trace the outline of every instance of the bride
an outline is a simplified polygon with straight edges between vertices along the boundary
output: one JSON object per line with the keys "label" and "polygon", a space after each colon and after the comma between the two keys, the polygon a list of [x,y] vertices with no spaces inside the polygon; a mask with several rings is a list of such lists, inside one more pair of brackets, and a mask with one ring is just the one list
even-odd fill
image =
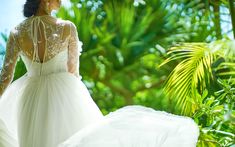
{"label": "bride", "polygon": [[[104,116],[99,109],[91,97],[87,89],[81,79],[79,72],[79,59],[82,49],[82,42],[79,40],[75,24],[69,21],[55,18],[50,15],[52,10],[60,8],[60,0],[27,0],[24,6],[24,14],[27,18],[13,29],[11,30],[7,44],[4,62],[0,77],[0,147],[112,147],[163,147],[180,146],[191,147],[196,146],[199,133],[198,125],[191,118],[154,110],[154,109],[138,105],[126,106]],[[12,82],[16,63],[20,56],[26,66],[27,72],[20,78]]]}

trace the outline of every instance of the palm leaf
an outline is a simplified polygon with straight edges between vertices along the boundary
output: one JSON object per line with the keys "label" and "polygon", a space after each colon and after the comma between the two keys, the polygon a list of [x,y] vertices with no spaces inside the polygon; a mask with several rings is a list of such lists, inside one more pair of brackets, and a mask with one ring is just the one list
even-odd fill
{"label": "palm leaf", "polygon": [[176,98],[176,105],[180,107],[182,111],[181,112],[181,113],[186,114],[188,114],[188,112],[194,112],[196,108],[196,107],[192,100],[193,96],[194,90],[198,89],[202,89],[206,86],[206,82],[208,83],[211,81],[206,77],[212,77],[212,73],[211,66],[214,58],[214,54],[210,52],[210,48],[208,47],[206,43],[184,43],[177,46],[170,48],[168,55],[171,55],[162,65],[167,63],[168,62],[178,59],[182,59],[182,60],[175,68],[170,75],[168,79],[166,84],[165,89],[168,94],[168,95],[173,96]]}
{"label": "palm leaf", "polygon": [[[198,107],[196,102],[199,101],[195,98],[197,98],[196,93],[203,94],[203,92],[211,82],[215,78],[219,76],[228,76],[231,80],[231,76],[235,75],[234,53],[233,47],[235,42],[227,40],[220,40],[208,44],[206,43],[181,43],[176,46],[169,49],[168,54],[170,57],[165,60],[160,66],[162,66],[167,63],[176,60],[181,60],[171,73],[167,81],[166,80],[165,90],[167,94],[170,99],[174,98],[176,102],[176,106],[181,109],[181,113],[187,115],[191,115],[196,109]],[[213,77],[212,66],[220,57],[225,60],[215,68],[218,73],[216,73],[216,77]]]}

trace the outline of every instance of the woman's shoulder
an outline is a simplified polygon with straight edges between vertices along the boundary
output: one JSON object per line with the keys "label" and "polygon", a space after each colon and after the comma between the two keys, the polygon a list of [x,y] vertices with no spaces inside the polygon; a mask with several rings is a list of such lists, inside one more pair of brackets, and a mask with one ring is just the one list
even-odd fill
{"label": "woman's shoulder", "polygon": [[25,19],[12,28],[10,32],[16,34],[18,34],[24,30],[27,30],[29,27],[28,19]]}
{"label": "woman's shoulder", "polygon": [[16,25],[12,28],[11,27],[10,33],[14,35],[15,36],[19,34],[21,32],[23,31],[21,30],[24,30],[28,27],[25,22],[27,20],[24,20],[22,21]]}
{"label": "woman's shoulder", "polygon": [[75,23],[69,20],[65,20],[58,18],[58,22],[60,22],[60,24],[64,25],[64,26],[69,28],[74,27],[76,27],[76,25],[74,24]]}

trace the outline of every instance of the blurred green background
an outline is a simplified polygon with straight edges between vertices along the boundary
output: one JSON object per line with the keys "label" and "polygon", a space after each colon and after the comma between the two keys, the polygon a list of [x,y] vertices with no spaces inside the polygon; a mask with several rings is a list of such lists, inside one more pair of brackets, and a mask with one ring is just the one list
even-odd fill
{"label": "blurred green background", "polygon": [[[131,105],[135,104],[142,105],[176,114],[188,116],[194,119],[200,127],[200,136],[197,146],[202,147],[226,146],[235,147],[235,141],[235,45],[235,0],[229,0],[124,0],[72,0],[55,13],[56,17],[72,21],[76,24],[79,38],[83,43],[83,51],[80,57],[80,72],[83,81],[89,90],[94,100],[105,115],[112,111],[127,105]],[[15,80],[22,76],[26,71],[24,64],[20,58],[16,68],[14,79]],[[4,49],[5,43],[0,45],[1,49],[0,55],[5,55]],[[7,36],[5,32],[1,34],[3,40],[7,41]]]}

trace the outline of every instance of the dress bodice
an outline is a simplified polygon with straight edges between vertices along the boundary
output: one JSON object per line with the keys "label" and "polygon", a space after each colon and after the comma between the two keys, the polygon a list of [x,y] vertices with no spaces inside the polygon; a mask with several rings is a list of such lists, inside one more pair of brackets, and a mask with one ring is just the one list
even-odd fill
{"label": "dress bodice", "polygon": [[28,76],[29,75],[46,75],[51,73],[62,72],[69,72],[73,74],[78,77],[80,77],[79,70],[79,56],[81,55],[82,47],[82,42],[79,40],[76,25],[70,21],[66,20],[58,19],[49,15],[45,15],[41,16],[32,16],[26,19],[18,25],[13,29],[11,30],[9,38],[7,42],[6,51],[4,62],[0,77],[0,93],[2,93],[11,82],[13,78],[16,62],[18,61],[18,57],[21,57],[26,66]]}
{"label": "dress bodice", "polygon": [[67,53],[68,55],[68,51],[69,50],[65,49],[59,53],[49,60],[43,63],[35,62],[34,61],[31,66],[31,58],[30,60],[26,55],[22,54],[21,53],[21,57],[25,65],[27,70],[27,74],[30,76],[41,75],[46,75],[59,72],[66,72],[68,70],[67,67],[67,62],[68,58]]}

